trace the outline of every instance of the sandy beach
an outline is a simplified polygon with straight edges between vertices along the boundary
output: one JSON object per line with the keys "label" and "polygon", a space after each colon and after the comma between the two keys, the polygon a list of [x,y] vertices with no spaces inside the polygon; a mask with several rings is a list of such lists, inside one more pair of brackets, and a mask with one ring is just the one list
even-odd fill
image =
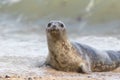
{"label": "sandy beach", "polygon": [[18,74],[12,73],[12,72],[5,75],[5,74],[0,76],[0,80],[120,80],[120,73],[115,71],[111,72],[94,72],[90,74],[85,74],[73,72],[68,72],[56,71],[56,70],[49,67],[41,67],[39,72],[41,72],[42,69],[43,73],[44,74],[38,74],[34,72],[30,72],[25,74],[24,73],[22,74]]}

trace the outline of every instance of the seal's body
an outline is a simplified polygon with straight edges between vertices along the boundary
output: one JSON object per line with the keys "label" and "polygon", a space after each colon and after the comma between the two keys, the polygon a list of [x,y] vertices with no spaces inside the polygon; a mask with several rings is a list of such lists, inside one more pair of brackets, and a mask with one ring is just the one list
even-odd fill
{"label": "seal's body", "polygon": [[58,70],[65,71],[73,71],[78,72],[89,73],[93,71],[109,71],[115,69],[120,66],[120,54],[119,52],[111,51],[100,51],[93,48],[89,46],[75,42],[70,42],[67,37],[65,25],[60,21],[50,21],[52,22],[48,23],[46,30],[48,46],[49,54],[47,58],[47,64],[48,64],[54,68]]}

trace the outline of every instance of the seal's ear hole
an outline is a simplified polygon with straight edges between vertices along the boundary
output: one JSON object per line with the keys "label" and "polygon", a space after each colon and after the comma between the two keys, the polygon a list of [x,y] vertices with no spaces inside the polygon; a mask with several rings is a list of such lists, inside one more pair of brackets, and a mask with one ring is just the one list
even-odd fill
{"label": "seal's ear hole", "polygon": [[48,23],[47,27],[50,27],[51,25],[51,23]]}
{"label": "seal's ear hole", "polygon": [[59,25],[63,28],[64,28],[64,25],[62,24]]}

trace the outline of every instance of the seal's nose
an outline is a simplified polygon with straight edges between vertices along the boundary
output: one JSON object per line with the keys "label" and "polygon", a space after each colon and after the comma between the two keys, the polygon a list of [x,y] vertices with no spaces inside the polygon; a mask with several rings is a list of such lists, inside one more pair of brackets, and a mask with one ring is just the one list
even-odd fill
{"label": "seal's nose", "polygon": [[55,29],[56,27],[56,25],[54,25],[51,27]]}

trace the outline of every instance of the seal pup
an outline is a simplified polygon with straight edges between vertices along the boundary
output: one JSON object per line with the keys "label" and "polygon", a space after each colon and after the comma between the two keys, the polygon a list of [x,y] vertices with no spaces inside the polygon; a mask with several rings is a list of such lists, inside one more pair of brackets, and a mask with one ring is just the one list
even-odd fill
{"label": "seal pup", "polygon": [[118,51],[100,51],[91,47],[87,45],[82,44],[77,42],[73,42],[69,41],[68,37],[67,36],[66,28],[63,22],[59,21],[50,21],[47,26],[46,29],[47,40],[49,53],[47,59],[46,64],[47,64],[56,69],[62,71],[66,71],[66,72],[70,71],[84,73],[99,72],[106,71],[110,71],[115,69],[120,66],[120,52]]}

